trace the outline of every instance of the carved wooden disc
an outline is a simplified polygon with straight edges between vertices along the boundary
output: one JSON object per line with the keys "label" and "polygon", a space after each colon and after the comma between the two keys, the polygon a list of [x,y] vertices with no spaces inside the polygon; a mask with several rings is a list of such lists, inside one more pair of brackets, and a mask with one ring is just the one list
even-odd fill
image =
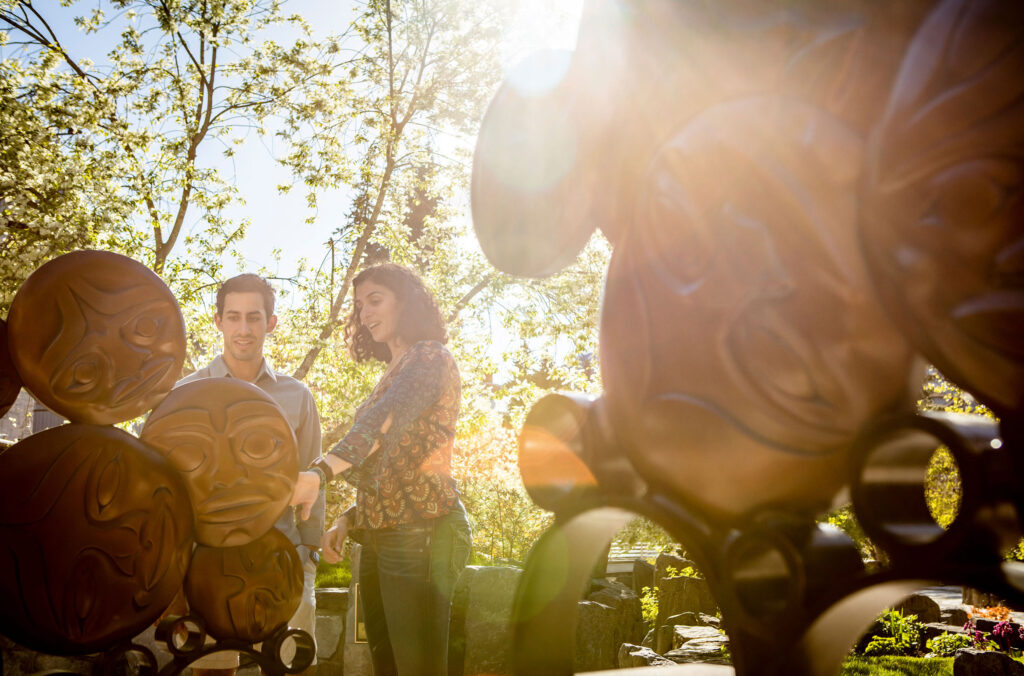
{"label": "carved wooden disc", "polygon": [[26,388],[51,410],[75,422],[109,424],[132,419],[156,405],[179,378],[185,354],[184,324],[174,296],[158,276],[139,262],[115,253],[100,251],[78,251],[61,256],[40,267],[24,282],[13,300],[8,318],[11,355]]}
{"label": "carved wooden disc", "polygon": [[928,360],[1003,416],[1024,412],[1024,121],[1024,5],[1018,2],[949,0],[938,5],[912,42],[872,146],[861,223],[864,246],[880,295],[894,318]]}
{"label": "carved wooden disc", "polygon": [[21,380],[10,357],[7,335],[7,323],[0,319],[0,416],[5,415],[17,398],[22,386]]}
{"label": "carved wooden disc", "polygon": [[72,424],[53,428],[29,437],[0,454],[0,543],[0,632],[33,649],[54,654],[80,654],[105,650],[119,641],[133,637],[158,618],[181,587],[192,551],[192,518],[186,488],[164,459],[127,433],[111,427]]}
{"label": "carved wooden disc", "polygon": [[636,467],[651,483],[666,486],[714,514],[735,516],[773,503],[813,509],[826,506],[846,479],[846,448],[865,422],[896,402],[905,389],[911,351],[876,299],[859,251],[853,196],[862,163],[862,140],[845,125],[815,107],[780,97],[763,97],[724,103],[700,115],[664,146],[649,168],[647,192],[639,203],[630,236],[616,247],[608,277],[601,327],[603,380]]}
{"label": "carved wooden disc", "polygon": [[267,394],[253,385],[233,378],[211,378],[192,382],[174,389],[150,415],[141,433],[141,439],[164,455],[186,480],[196,519],[196,540],[202,544],[216,547],[241,545],[255,540],[271,528],[289,503],[298,474],[298,463],[295,437],[283,412]]}
{"label": "carved wooden disc", "polygon": [[251,642],[263,641],[288,622],[299,606],[303,585],[302,565],[296,549],[286,536],[276,529],[272,529],[261,537],[244,545],[229,547],[211,547],[200,545],[196,549],[185,580],[185,592],[191,610],[205,619],[208,634],[218,639],[240,639]]}

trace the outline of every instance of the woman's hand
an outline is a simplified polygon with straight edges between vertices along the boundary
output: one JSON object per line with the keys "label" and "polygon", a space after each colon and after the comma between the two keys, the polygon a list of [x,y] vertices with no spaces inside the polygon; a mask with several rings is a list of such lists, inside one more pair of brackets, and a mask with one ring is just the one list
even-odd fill
{"label": "woman's hand", "polygon": [[309,471],[299,472],[290,504],[301,506],[301,513],[300,520],[308,520],[313,506],[319,494],[321,481],[320,476],[315,472]]}
{"label": "woman's hand", "polygon": [[348,524],[346,516],[342,515],[337,520],[334,526],[323,535],[321,541],[321,549],[324,560],[328,563],[332,564],[336,563],[342,559],[342,550],[348,531]]}

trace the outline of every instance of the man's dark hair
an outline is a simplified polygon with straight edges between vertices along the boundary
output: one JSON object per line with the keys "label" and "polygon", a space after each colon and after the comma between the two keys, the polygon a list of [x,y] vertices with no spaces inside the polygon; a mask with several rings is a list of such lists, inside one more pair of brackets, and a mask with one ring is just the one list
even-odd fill
{"label": "man's dark hair", "polygon": [[[406,344],[410,345],[423,340],[435,340],[446,344],[448,340],[446,324],[435,299],[415,272],[405,267],[390,262],[365,269],[356,276],[353,282],[353,294],[360,284],[367,280],[385,287],[394,293],[400,304],[397,330],[398,334]],[[374,341],[369,330],[361,324],[358,312],[354,305],[345,326],[345,337],[351,355],[358,362],[375,359],[390,363],[392,355],[387,344]]]}
{"label": "man's dark hair", "polygon": [[217,315],[223,315],[225,298],[230,293],[241,293],[254,292],[259,293],[263,296],[264,306],[268,320],[274,314],[275,300],[275,292],[268,282],[257,274],[245,273],[226,280],[217,291],[216,301]]}

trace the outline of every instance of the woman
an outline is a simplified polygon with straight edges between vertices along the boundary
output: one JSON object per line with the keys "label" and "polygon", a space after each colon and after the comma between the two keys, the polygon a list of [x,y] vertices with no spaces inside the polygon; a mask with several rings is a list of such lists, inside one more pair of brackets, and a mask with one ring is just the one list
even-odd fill
{"label": "woman", "polygon": [[338,475],[358,487],[356,502],[323,537],[321,544],[327,562],[340,560],[341,547],[349,531],[363,546],[360,562],[360,588],[375,676],[444,676],[447,671],[447,645],[451,600],[457,578],[467,561],[471,544],[470,528],[449,466],[460,402],[461,381],[455,360],[444,346],[448,333],[436,302],[413,271],[392,263],[364,269],[354,280],[354,306],[344,331],[351,355],[359,362],[378,358],[389,366],[372,392],[356,413],[354,423],[343,439],[299,477],[292,503],[302,505],[304,513],[327,484]]}

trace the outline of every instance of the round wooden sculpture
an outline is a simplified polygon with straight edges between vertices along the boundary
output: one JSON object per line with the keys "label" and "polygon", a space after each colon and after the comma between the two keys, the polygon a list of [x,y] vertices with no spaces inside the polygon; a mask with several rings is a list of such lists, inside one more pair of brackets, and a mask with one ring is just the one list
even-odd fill
{"label": "round wooden sculpture", "polygon": [[244,545],[229,547],[210,547],[201,545],[196,548],[185,581],[185,592],[191,610],[205,620],[208,633],[216,639],[240,639],[250,642],[263,641],[288,622],[299,606],[303,584],[303,574],[300,558],[293,544],[278,529],[272,529],[261,537]]}
{"label": "round wooden sculpture", "polygon": [[75,422],[110,424],[135,418],[159,403],[180,375],[185,353],[184,323],[173,295],[160,278],[145,266],[127,257],[104,251],[77,251],[57,258],[40,267],[24,282],[13,300],[8,318],[11,355],[26,388],[51,410]]}
{"label": "round wooden sculpture", "polygon": [[712,514],[738,515],[764,504],[783,503],[811,510],[825,507],[846,480],[846,451],[863,424],[898,401],[906,386],[911,353],[876,299],[858,247],[853,197],[862,157],[862,142],[848,127],[813,106],[767,96],[722,104],[699,116],[662,148],[649,167],[646,192],[640,199],[631,231],[615,250],[609,270],[601,329],[603,378],[618,421],[629,426],[629,453],[637,469],[650,480],[687,496]]}
{"label": "round wooden sculpture", "polygon": [[21,380],[10,357],[7,335],[7,323],[0,319],[0,416],[5,415],[17,398],[22,386]]}
{"label": "round wooden sculpture", "polygon": [[918,349],[945,374],[1004,416],[1024,412],[1024,124],[1024,81],[1019,75],[1024,67],[1024,4],[954,0],[941,3],[911,43],[872,146],[861,223],[864,247],[884,303]]}
{"label": "round wooden sculpture", "polygon": [[199,543],[216,547],[246,544],[265,534],[288,506],[298,474],[298,463],[295,438],[283,412],[267,394],[251,384],[232,378],[211,378],[188,383],[173,390],[148,418],[140,436],[142,440],[164,455],[185,480],[195,514],[196,538]]}
{"label": "round wooden sculpture", "polygon": [[186,487],[164,459],[130,435],[112,427],[72,424],[53,428],[29,437],[0,454],[0,544],[0,632],[35,650],[56,654],[81,654],[105,650],[119,641],[135,636],[159,617],[181,587],[192,550],[192,518]]}

